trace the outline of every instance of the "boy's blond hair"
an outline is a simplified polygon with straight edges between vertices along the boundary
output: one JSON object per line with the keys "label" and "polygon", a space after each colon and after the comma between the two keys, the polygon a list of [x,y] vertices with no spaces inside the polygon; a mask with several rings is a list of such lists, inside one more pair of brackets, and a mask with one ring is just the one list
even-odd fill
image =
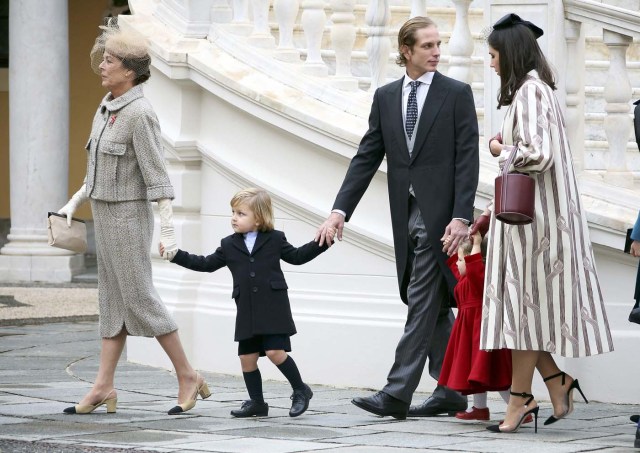
{"label": "boy's blond hair", "polygon": [[[471,254],[473,247],[473,242],[471,238],[468,237],[461,240],[458,244],[458,248],[462,250],[464,256],[467,256]],[[488,238],[484,237],[481,242],[480,247],[480,253],[484,261],[486,257]]]}
{"label": "boy's blond hair", "polygon": [[259,225],[258,230],[262,232],[272,231],[274,228],[274,220],[272,204],[269,194],[265,190],[251,187],[242,190],[236,193],[231,200],[230,205],[234,209],[241,205],[247,206],[254,214]]}

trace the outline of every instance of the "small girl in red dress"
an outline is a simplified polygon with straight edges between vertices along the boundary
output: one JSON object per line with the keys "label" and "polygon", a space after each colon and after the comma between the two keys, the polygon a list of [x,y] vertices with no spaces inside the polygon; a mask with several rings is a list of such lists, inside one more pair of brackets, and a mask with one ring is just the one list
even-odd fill
{"label": "small girl in red dress", "polygon": [[490,351],[479,350],[481,325],[484,278],[485,269],[481,252],[482,238],[478,231],[471,238],[461,242],[458,248],[458,254],[451,256],[447,262],[458,282],[454,289],[454,294],[458,309],[458,314],[453,325],[438,384],[460,392],[464,395],[473,394],[473,405],[470,409],[456,414],[456,418],[467,420],[489,420],[490,416],[487,404],[487,391],[499,391],[503,399],[508,403],[512,372],[511,367],[511,352],[506,349]]}

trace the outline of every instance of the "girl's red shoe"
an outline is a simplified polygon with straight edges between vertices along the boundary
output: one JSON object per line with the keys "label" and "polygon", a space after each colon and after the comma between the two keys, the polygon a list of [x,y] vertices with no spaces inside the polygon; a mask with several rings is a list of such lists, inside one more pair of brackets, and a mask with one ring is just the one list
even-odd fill
{"label": "girl's red shoe", "polygon": [[475,420],[486,421],[490,420],[490,413],[488,408],[484,408],[480,409],[472,406],[472,410],[468,412],[464,411],[456,413],[455,417],[462,420]]}

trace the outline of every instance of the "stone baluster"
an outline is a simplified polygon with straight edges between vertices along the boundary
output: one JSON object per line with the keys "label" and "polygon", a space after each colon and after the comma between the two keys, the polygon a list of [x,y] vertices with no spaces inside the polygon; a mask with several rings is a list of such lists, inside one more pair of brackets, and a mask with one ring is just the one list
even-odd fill
{"label": "stone baluster", "polygon": [[474,48],[474,44],[470,29],[468,16],[469,6],[472,0],[452,0],[455,6],[456,13],[454,26],[449,43],[450,60],[449,65],[448,75],[453,78],[469,84],[471,84],[473,79],[471,54],[472,55]]}
{"label": "stone baluster", "polygon": [[252,31],[253,27],[249,20],[249,0],[233,0],[233,13],[232,26],[229,30],[237,35],[248,36]]}
{"label": "stone baluster", "polygon": [[609,146],[609,164],[604,177],[606,181],[618,186],[633,188],[633,175],[626,167],[626,150],[630,135],[632,124],[629,117],[632,89],[626,65],[626,52],[633,39],[629,36],[623,35],[619,33],[604,29],[603,34],[603,40],[609,50],[610,58],[608,75],[604,90],[604,98],[606,102],[604,126]]}
{"label": "stone baluster", "polygon": [[388,35],[388,26],[390,18],[390,13],[388,0],[369,0],[369,4],[365,16],[365,21],[368,27],[368,37],[366,43],[366,51],[371,71],[371,80],[370,91],[374,91],[379,87],[386,83],[386,71],[390,54],[390,43]]}
{"label": "stone baluster", "polygon": [[213,2],[210,11],[210,15],[212,23],[227,23],[231,22],[232,18],[232,10],[229,5],[228,0],[213,0]]}
{"label": "stone baluster", "polygon": [[358,88],[358,82],[356,78],[352,76],[351,69],[351,64],[352,52],[356,38],[355,17],[354,12],[355,0],[331,0],[331,6],[333,13],[330,20],[333,24],[331,28],[331,40],[335,53],[336,67],[336,71],[335,75],[332,79],[332,85],[339,89],[347,91],[356,91]]}
{"label": "stone baluster", "polygon": [[584,117],[583,86],[583,75],[585,68],[583,45],[584,41],[580,41],[582,26],[582,22],[566,19],[564,26],[566,43],[565,80],[566,102],[567,109],[566,114],[567,133],[572,152],[575,170],[577,174],[581,173],[584,169]]}
{"label": "stone baluster", "polygon": [[302,5],[303,11],[301,21],[307,44],[307,57],[302,69],[306,74],[315,76],[326,77],[328,74],[328,69],[321,56],[321,49],[326,19],[323,0],[303,0]]}
{"label": "stone baluster", "polygon": [[412,0],[411,4],[411,8],[410,17],[411,18],[418,16],[425,16],[427,15],[426,10],[426,0]]}
{"label": "stone baluster", "polygon": [[252,33],[248,38],[248,42],[253,45],[261,48],[270,49],[275,47],[275,39],[271,33],[268,19],[270,3],[270,0],[251,0],[251,8],[254,24]]}
{"label": "stone baluster", "polygon": [[274,0],[274,10],[279,28],[279,43],[274,55],[275,58],[287,62],[296,62],[300,60],[300,52],[294,47],[293,40],[293,31],[299,8],[299,0]]}

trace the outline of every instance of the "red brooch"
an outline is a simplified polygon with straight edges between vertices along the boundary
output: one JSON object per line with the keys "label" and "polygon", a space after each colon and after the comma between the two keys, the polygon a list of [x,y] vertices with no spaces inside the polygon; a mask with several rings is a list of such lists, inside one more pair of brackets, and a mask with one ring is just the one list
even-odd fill
{"label": "red brooch", "polygon": [[108,124],[110,128],[115,122],[117,116],[116,115],[112,115],[109,120],[109,123]]}

